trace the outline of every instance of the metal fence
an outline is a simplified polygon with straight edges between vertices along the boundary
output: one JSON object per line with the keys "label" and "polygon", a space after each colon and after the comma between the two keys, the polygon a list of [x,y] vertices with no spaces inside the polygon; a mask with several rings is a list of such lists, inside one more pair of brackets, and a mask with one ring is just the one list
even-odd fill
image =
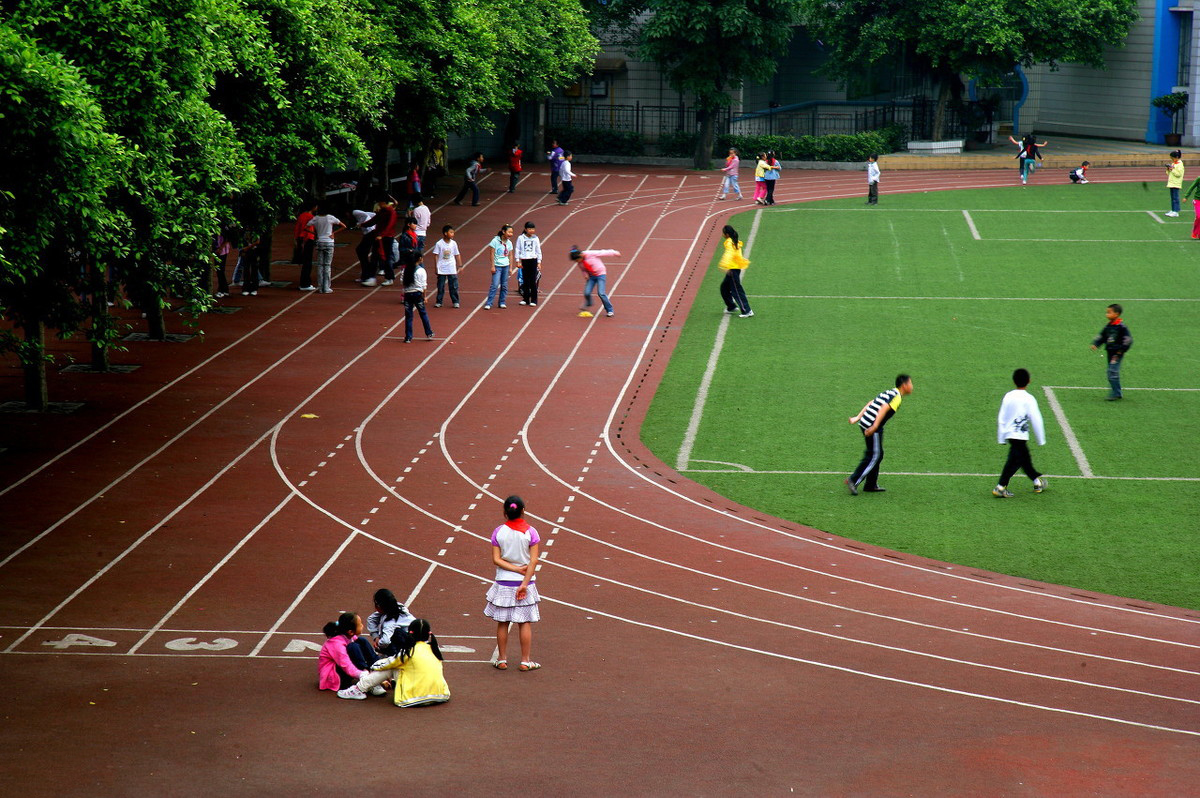
{"label": "metal fence", "polygon": [[[752,135],[818,136],[832,134],[850,134],[879,129],[894,124],[902,125],[912,139],[932,139],[936,110],[936,100],[919,96],[887,102],[866,101],[811,102],[734,115],[726,108],[717,113],[716,128],[718,134]],[[635,104],[619,105],[593,101],[576,103],[547,103],[547,125],[553,128],[604,129],[639,133],[647,143],[655,143],[665,134],[696,131],[698,126],[697,109],[685,105],[667,106]],[[980,103],[968,103],[962,106],[947,105],[943,134],[945,138],[974,138],[978,141],[990,141],[992,114]]]}

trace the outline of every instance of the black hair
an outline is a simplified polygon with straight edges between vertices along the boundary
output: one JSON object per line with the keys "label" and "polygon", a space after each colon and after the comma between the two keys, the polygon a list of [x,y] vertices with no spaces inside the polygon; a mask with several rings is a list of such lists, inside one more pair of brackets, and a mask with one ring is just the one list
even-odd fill
{"label": "black hair", "polygon": [[412,286],[415,280],[415,274],[419,264],[417,250],[407,249],[402,251],[401,256],[404,262],[404,266],[402,276],[402,284],[406,289]]}
{"label": "black hair", "polygon": [[723,235],[731,239],[735,248],[739,242],[739,237],[737,231],[730,225],[725,225],[722,231]]}
{"label": "black hair", "polygon": [[1081,165],[1084,166],[1090,166],[1090,161],[1084,160]]}
{"label": "black hair", "polygon": [[577,245],[573,245],[569,253],[570,260],[576,261],[581,260],[583,256],[581,251]]}
{"label": "black hair", "polygon": [[879,155],[874,153],[873,153],[868,156],[868,160],[878,161]]}
{"label": "black hair", "polygon": [[500,238],[503,238],[505,231],[512,228],[512,224],[503,224],[497,233],[496,236]]}
{"label": "black hair", "polygon": [[898,374],[895,380],[895,387],[900,388],[904,384],[911,381],[911,377],[907,374],[902,373]]}
{"label": "black hair", "polygon": [[402,661],[409,659],[417,642],[428,642],[433,653],[438,660],[444,660],[436,638],[432,633],[429,622],[424,619],[414,619],[409,625],[407,633],[404,637],[404,643],[396,650],[396,656]]}
{"label": "black hair", "polygon": [[335,621],[330,621],[325,624],[322,631],[326,638],[332,638],[338,634],[338,623]]}
{"label": "black hair", "polygon": [[356,631],[357,625],[357,614],[353,612],[343,612],[338,618],[336,625],[336,630],[338,634],[352,634]]}
{"label": "black hair", "polygon": [[381,588],[374,593],[374,603],[383,615],[384,618],[391,619],[398,619],[404,611],[404,607],[400,604],[391,590],[385,588]]}
{"label": "black hair", "polygon": [[1180,159],[1182,156],[1182,152],[1179,150],[1172,150],[1169,156],[1175,159]]}
{"label": "black hair", "polygon": [[522,517],[525,507],[525,503],[519,496],[511,495],[504,500],[503,505],[503,510],[505,517],[509,520],[515,520]]}
{"label": "black hair", "polygon": [[527,230],[530,229],[536,229],[536,224],[532,221],[527,221],[524,225],[523,229]]}
{"label": "black hair", "polygon": [[443,226],[442,231],[443,236],[444,235],[456,229],[453,225],[448,224]]}
{"label": "black hair", "polygon": [[412,201],[414,205],[418,205],[423,203],[423,198],[422,194],[418,192],[412,195]]}
{"label": "black hair", "polygon": [[409,215],[405,217],[405,225],[411,224],[414,225],[418,224],[416,217]]}
{"label": "black hair", "polygon": [[1030,381],[1030,374],[1028,370],[1024,368],[1017,368],[1012,375],[1012,380],[1017,388],[1026,388]]}
{"label": "black hair", "polygon": [[1115,311],[1118,315],[1118,316],[1122,314],[1123,310],[1122,305],[1115,303],[1106,306]]}

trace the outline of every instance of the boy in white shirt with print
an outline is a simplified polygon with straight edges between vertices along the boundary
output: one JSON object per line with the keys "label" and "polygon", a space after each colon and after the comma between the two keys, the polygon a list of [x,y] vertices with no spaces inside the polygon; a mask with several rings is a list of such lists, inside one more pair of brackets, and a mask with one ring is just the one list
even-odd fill
{"label": "boy in white shirt with print", "polygon": [[442,307],[446,287],[449,286],[450,298],[454,308],[460,308],[457,274],[462,265],[461,255],[455,238],[455,228],[451,225],[444,225],[442,232],[442,236],[433,246],[429,252],[436,258],[437,290],[435,307]]}

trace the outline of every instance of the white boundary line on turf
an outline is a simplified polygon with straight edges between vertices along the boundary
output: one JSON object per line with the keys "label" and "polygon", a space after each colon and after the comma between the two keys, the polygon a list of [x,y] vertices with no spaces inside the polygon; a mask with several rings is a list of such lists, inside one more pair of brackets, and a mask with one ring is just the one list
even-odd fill
{"label": "white boundary line on turf", "polygon": [[1083,476],[1090,479],[1096,477],[1070,425],[1053,389],[1047,386],[1043,386],[1043,390],[1058,422],[1064,434],[1065,439],[1078,465]]}
{"label": "white boundary line on turf", "polygon": [[[689,462],[706,404],[709,391],[720,355],[722,351],[731,314],[727,312],[723,314],[716,333],[716,338],[697,392],[695,403],[676,460],[676,470],[683,470]],[[762,212],[761,208],[755,212],[754,221],[743,248],[745,256],[749,254],[761,220]]]}
{"label": "white boundary line on turf", "polygon": [[977,228],[970,213],[967,209],[963,209],[962,213],[969,227],[971,233],[974,240],[982,240]]}
{"label": "white boundary line on turf", "polygon": [[[757,470],[743,464],[704,460],[693,460],[698,463],[710,463],[729,466],[728,468],[683,468],[683,472],[691,474],[742,474],[747,475],[844,476],[845,471],[821,470]],[[1200,482],[1200,477],[1144,477],[1120,476],[1046,474],[1055,479],[1084,479],[1104,481],[1152,481],[1175,482]],[[935,477],[961,477],[976,478],[993,477],[995,473],[945,472],[916,472],[888,471],[888,476]]]}
{"label": "white boundary line on turf", "polygon": [[[1200,388],[1175,388],[1153,387],[1145,387],[1129,388],[1123,387],[1122,391],[1149,391],[1172,392],[1200,392]],[[1105,390],[1100,386],[1069,386],[1053,385],[1043,387],[1059,390]]]}
{"label": "white boundary line on turf", "polygon": [[1147,210],[1146,213],[1155,221],[1160,224],[1166,224],[1165,220],[1156,213],[1152,211]]}
{"label": "white boundary line on turf", "polygon": [[[1029,302],[1106,302],[1108,297],[1091,298],[1081,297],[1008,297],[932,296],[875,296],[853,295],[766,295],[757,293],[753,296],[759,299],[789,299],[856,300],[870,301],[885,300],[926,301],[1006,301]],[[1124,302],[1200,302],[1199,298],[1151,298],[1125,299]]]}

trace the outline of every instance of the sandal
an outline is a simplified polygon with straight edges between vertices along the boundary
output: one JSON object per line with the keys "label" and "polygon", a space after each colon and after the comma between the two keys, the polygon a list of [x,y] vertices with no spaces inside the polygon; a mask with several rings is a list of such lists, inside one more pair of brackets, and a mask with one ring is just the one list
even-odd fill
{"label": "sandal", "polygon": [[504,660],[491,661],[491,666],[499,670],[507,670],[507,662]]}
{"label": "sandal", "polygon": [[534,662],[530,661],[531,662],[521,662],[519,668],[520,671],[530,671],[538,669],[542,667],[539,663]]}

